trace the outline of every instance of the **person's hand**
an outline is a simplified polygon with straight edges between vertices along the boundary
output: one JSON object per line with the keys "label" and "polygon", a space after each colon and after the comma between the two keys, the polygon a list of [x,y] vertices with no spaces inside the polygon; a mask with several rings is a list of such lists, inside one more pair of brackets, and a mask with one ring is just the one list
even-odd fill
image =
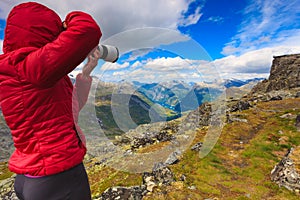
{"label": "person's hand", "polygon": [[63,21],[62,24],[64,30],[66,30],[67,29],[67,25],[65,21]]}
{"label": "person's hand", "polygon": [[98,62],[99,59],[101,55],[100,52],[99,48],[98,46],[94,48],[89,54],[87,58],[88,58],[88,62],[85,65],[82,70],[82,74],[83,78],[89,79],[87,78],[89,78],[91,73],[96,66],[97,66]]}

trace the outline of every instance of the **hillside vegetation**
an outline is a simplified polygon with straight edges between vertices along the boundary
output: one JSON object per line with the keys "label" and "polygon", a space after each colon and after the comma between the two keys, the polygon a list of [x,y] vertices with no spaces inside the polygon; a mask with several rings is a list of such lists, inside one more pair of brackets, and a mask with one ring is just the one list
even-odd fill
{"label": "hillside vegetation", "polygon": [[[284,188],[281,188],[271,181],[270,177],[270,173],[274,167],[282,158],[289,148],[300,145],[300,135],[295,126],[295,119],[285,119],[280,116],[289,113],[294,115],[300,113],[300,98],[277,101],[265,102],[258,103],[254,108],[240,112],[234,113],[244,120],[226,124],[218,141],[214,148],[205,158],[201,159],[197,152],[188,149],[183,154],[178,163],[170,166],[175,176],[175,181],[169,185],[156,187],[153,192],[147,194],[143,199],[205,199],[205,198],[218,199],[300,199],[297,195]],[[96,165],[91,158],[87,164],[93,195],[98,196],[106,189],[113,186],[125,186],[142,185],[142,180],[141,174],[131,174],[127,172],[118,171],[104,165]],[[202,141],[207,129],[204,127],[196,131],[198,132],[193,143]],[[162,145],[161,144],[147,149],[154,150]]]}

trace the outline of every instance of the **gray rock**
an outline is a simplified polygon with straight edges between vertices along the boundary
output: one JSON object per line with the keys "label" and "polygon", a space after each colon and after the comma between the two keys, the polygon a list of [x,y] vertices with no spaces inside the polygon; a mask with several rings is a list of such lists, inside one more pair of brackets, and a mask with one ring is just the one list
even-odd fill
{"label": "gray rock", "polygon": [[15,193],[14,186],[15,175],[14,174],[11,178],[5,179],[1,181],[0,182],[0,199],[5,200],[18,200],[18,199]]}
{"label": "gray rock", "polygon": [[182,174],[180,177],[180,181],[186,181],[186,177],[187,179],[186,175]]}
{"label": "gray rock", "polygon": [[271,96],[270,101],[275,101],[284,99],[280,96],[278,95],[273,97],[272,98]]}
{"label": "gray rock", "polygon": [[179,156],[182,154],[181,151],[177,150],[179,151],[176,151],[170,154],[169,156],[165,162],[166,165],[171,165],[177,163],[179,160]]}
{"label": "gray rock", "polygon": [[153,172],[158,171],[162,169],[167,167],[165,163],[159,162],[157,163],[155,163],[152,170]]}
{"label": "gray rock", "polygon": [[144,172],[142,176],[143,180],[143,181],[142,185],[138,186],[128,187],[113,187],[109,188],[102,193],[102,194],[97,197],[94,198],[94,200],[142,200],[143,198],[148,192],[152,192],[157,185],[169,185],[170,183],[175,181],[174,176],[171,170],[163,163],[156,163],[153,168],[153,170],[151,173],[147,172]]}
{"label": "gray rock", "polygon": [[271,180],[276,183],[280,186],[287,188],[289,190],[296,192],[300,190],[300,177],[296,170],[295,165],[293,161],[290,157],[290,156],[293,151],[293,149],[290,149],[283,159],[277,164],[271,172]]}
{"label": "gray rock", "polygon": [[200,151],[203,144],[202,142],[199,142],[197,143],[191,147],[191,150],[196,151]]}
{"label": "gray rock", "polygon": [[227,123],[239,122],[248,123],[248,120],[247,119],[239,118],[243,116],[231,114],[227,114],[226,116],[227,120]]}
{"label": "gray rock", "polygon": [[131,150],[135,150],[155,143],[158,142],[172,141],[172,140],[176,139],[174,135],[178,132],[179,126],[178,128],[178,124],[170,122],[157,122],[159,123],[145,124],[141,125],[136,128],[129,131],[125,134],[120,136],[115,137],[115,140],[112,142],[116,145],[122,146],[125,145],[130,145]]}
{"label": "gray rock", "polygon": [[188,189],[192,190],[196,190],[197,189],[196,186],[192,185],[193,186],[189,186]]}
{"label": "gray rock", "polygon": [[238,103],[232,106],[230,110],[230,112],[233,112],[246,110],[250,108],[251,107],[252,107],[248,101],[246,101],[240,100],[242,101],[238,101]]}
{"label": "gray rock", "polygon": [[290,119],[288,120],[296,119],[297,116],[293,114],[289,113],[283,115],[281,115],[280,118],[285,119]]}
{"label": "gray rock", "polygon": [[147,181],[150,180],[154,182],[154,183],[158,185],[159,184],[168,185],[173,182],[175,181],[174,176],[171,170],[163,163],[156,163],[153,168],[153,170],[151,173],[147,172],[144,172],[142,176],[143,178],[143,184],[147,184]]}
{"label": "gray rock", "polygon": [[142,185],[143,186],[125,187],[115,187],[109,188],[103,193],[102,193],[100,197],[96,197],[96,199],[103,200],[142,200],[143,196],[147,193],[146,186]]}
{"label": "gray rock", "polygon": [[300,131],[300,113],[298,116],[297,114],[296,120],[294,121],[296,121],[295,125],[298,131]]}

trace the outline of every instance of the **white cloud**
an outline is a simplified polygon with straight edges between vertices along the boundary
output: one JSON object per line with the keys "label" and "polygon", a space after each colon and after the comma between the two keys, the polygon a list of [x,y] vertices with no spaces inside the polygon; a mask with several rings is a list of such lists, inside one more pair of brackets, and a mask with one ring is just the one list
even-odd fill
{"label": "white cloud", "polygon": [[125,70],[116,71],[109,77],[108,75],[109,73],[98,75],[102,80],[107,78],[113,81],[122,80],[126,80],[146,82],[157,82],[175,80],[184,80],[188,82],[192,81],[196,82],[212,80],[219,76],[216,72],[215,67],[214,69],[210,68],[215,66],[206,61],[184,59],[180,57],[164,57],[162,58],[150,59],[141,61],[137,61]]}
{"label": "white cloud", "polygon": [[[103,34],[101,42],[106,44],[110,44],[118,47],[121,55],[127,52],[133,51],[137,54],[132,54],[128,61],[135,60],[157,47],[161,45],[168,45],[177,42],[190,40],[190,38],[180,33],[177,29],[180,26],[187,26],[196,23],[202,15],[199,3],[192,5],[197,7],[193,13],[188,14],[189,6],[196,0],[180,0],[172,1],[150,0],[128,0],[124,1],[120,0],[101,1],[83,0],[66,0],[62,1],[44,0],[39,0],[38,2],[43,4],[56,11],[63,20],[67,13],[73,10],[81,10],[90,13],[100,25]],[[13,6],[23,2],[28,2],[25,0],[5,0],[0,2],[1,11],[0,12],[0,18],[5,18]],[[129,67],[129,63],[125,62],[124,64],[113,63],[105,63],[97,73],[102,73],[105,71],[119,70]],[[132,69],[140,67],[142,63],[137,62],[132,65]],[[74,74],[80,73],[82,65],[74,70]],[[114,74],[120,76],[119,71]],[[180,68],[182,66],[176,66]]]}
{"label": "white cloud", "polygon": [[283,46],[290,47],[291,49],[295,46],[300,46],[300,29],[295,29],[291,30],[288,30],[282,31],[274,41],[272,45],[273,46]]}
{"label": "white cloud", "polygon": [[[244,18],[238,31],[236,35],[232,37],[230,42],[227,43],[223,49],[222,53],[225,55],[240,55],[246,52],[268,47],[284,45],[282,44],[285,43],[284,39],[296,37],[299,38],[299,30],[295,29],[300,23],[300,14],[299,16],[300,5],[298,0],[292,0],[288,2],[280,0],[251,0],[249,5],[244,11]],[[284,30],[291,30],[289,31],[282,31]],[[295,46],[295,43],[292,45]],[[299,39],[298,42],[299,45]]]}
{"label": "white cloud", "polygon": [[133,51],[138,53],[128,60],[133,60],[133,59],[144,55],[154,48],[158,47],[162,45],[167,45],[172,44],[176,42],[181,42],[190,40],[190,38],[181,34],[179,31],[172,30],[172,29],[152,27],[145,28],[139,28],[126,31],[120,33],[113,36],[102,42],[104,44],[109,44],[115,46],[117,46],[121,54],[127,53]]}
{"label": "white cloud", "polygon": [[131,68],[135,68],[143,66],[141,65],[143,64],[139,61],[134,62],[131,66]]}
{"label": "white cloud", "polygon": [[169,78],[179,79],[192,80],[196,82],[205,81],[210,81],[220,77],[219,71],[216,67],[213,62],[202,60],[196,60],[184,59],[180,57],[173,57],[175,58],[167,57],[168,58],[162,57],[164,58],[159,58],[147,61],[144,65],[144,69],[151,71],[153,74],[157,74],[161,75],[161,79],[171,79]]}
{"label": "white cloud", "polygon": [[185,17],[182,18],[179,23],[180,26],[187,26],[192,25],[197,23],[202,15],[201,11],[200,13],[201,9],[200,7],[197,7],[195,11],[196,12],[192,14],[185,18]]}
{"label": "white cloud", "polygon": [[194,60],[185,59],[178,57],[170,58],[172,57],[166,57],[154,59],[150,59],[142,62],[138,61],[133,64],[139,66],[139,68],[130,67],[127,71],[116,72],[112,75],[118,76],[113,78],[120,80],[135,80],[143,82],[147,81],[150,82],[154,82],[172,80],[181,80],[198,82],[205,81],[207,82],[222,79],[234,78],[244,80],[254,78],[268,78],[273,59],[273,56],[278,56],[287,54],[300,53],[300,47],[293,47],[277,46],[279,47],[265,48],[248,52],[245,53],[239,56],[232,55],[212,61]]}
{"label": "white cloud", "polygon": [[[196,0],[179,0],[173,1],[151,0],[128,0],[124,1],[120,0],[101,1],[85,0],[66,0],[62,1],[44,0],[39,0],[38,2],[43,4],[56,11],[63,20],[69,11],[78,10],[90,13],[99,24],[103,34],[100,42],[106,44],[117,46],[119,49],[121,54],[139,49],[155,48],[161,45],[167,45],[191,39],[189,37],[184,35],[177,30],[179,26],[188,26],[196,23],[201,18],[201,8],[203,5]],[[5,0],[0,2],[0,18],[5,18],[13,6],[21,2],[25,2],[28,0]],[[192,3],[195,8],[191,14],[189,7]],[[133,59],[141,55],[133,55]]]}
{"label": "white cloud", "polygon": [[271,65],[272,64],[273,56],[287,54],[300,53],[300,29],[294,28],[300,25],[299,21],[300,17],[299,13],[300,7],[299,1],[295,0],[289,1],[288,3],[280,0],[251,0],[249,6],[244,11],[244,19],[237,34],[233,37],[231,41],[224,46],[222,53],[228,56],[221,59],[216,60],[212,63],[217,67],[224,78],[235,78],[244,79],[258,77],[268,78]]}
{"label": "white cloud", "polygon": [[216,23],[220,23],[224,22],[224,18],[220,16],[212,16],[210,17],[206,20],[212,22]]}
{"label": "white cloud", "polygon": [[[132,29],[146,27],[161,27],[175,29],[179,26],[183,25],[185,26],[196,23],[199,19],[201,15],[200,10],[201,5],[197,5],[195,12],[188,15],[186,14],[191,3],[195,2],[195,0],[190,1],[182,0],[171,1],[153,0],[128,0],[124,1],[120,0],[100,1],[88,0],[66,0],[62,1],[44,0],[39,0],[38,2],[43,4],[58,12],[62,19],[65,17],[67,13],[73,10],[81,10],[90,13],[100,25],[103,33],[103,40],[117,33]],[[0,3],[1,10],[0,14],[0,18],[5,18],[13,6],[21,2],[25,2],[28,0],[2,0]]]}
{"label": "white cloud", "polygon": [[221,53],[224,55],[228,55],[226,56],[234,54],[240,50],[242,49],[238,47],[235,47],[235,42],[229,42],[231,43],[227,43],[225,47],[223,48]]}
{"label": "white cloud", "polygon": [[187,69],[191,68],[191,63],[188,62],[188,60],[183,59],[179,57],[173,57],[175,58],[167,57],[169,58],[161,57],[163,58],[152,59],[154,60],[149,60],[144,66],[145,69],[153,70],[158,71],[171,71],[178,70]]}
{"label": "white cloud", "polygon": [[154,50],[150,48],[145,48],[147,49],[139,49],[132,52],[130,56],[127,60],[128,61],[133,61],[147,54],[152,51]]}
{"label": "white cloud", "polygon": [[123,69],[129,67],[129,63],[127,62],[126,62],[122,64],[116,63],[111,63],[107,62],[103,64],[100,70],[102,71],[113,70],[118,70]]}
{"label": "white cloud", "polygon": [[233,79],[243,80],[247,80],[255,78],[260,78],[267,79],[269,77],[269,73],[222,73],[221,76],[222,80]]}
{"label": "white cloud", "polygon": [[300,46],[279,46],[270,48],[264,48],[257,50],[247,52],[239,56],[232,55],[225,57],[221,59],[218,59],[212,62],[220,72],[225,78],[233,78],[246,79],[250,77],[252,78],[259,77],[267,77],[269,74],[273,59],[273,56],[277,56],[281,55],[299,53],[300,51]]}
{"label": "white cloud", "polygon": [[124,71],[116,71],[118,72],[113,72],[113,74],[111,75],[116,76],[122,76],[126,75],[126,72]]}
{"label": "white cloud", "polygon": [[[143,62],[137,61],[129,67],[130,63],[116,64],[106,63],[101,67],[100,72],[114,70],[114,75],[119,77],[130,78],[130,77],[142,80],[147,78],[155,80],[159,80],[159,78],[197,78],[199,74],[207,79],[218,75],[219,71],[222,77],[228,78],[232,77],[242,79],[257,77],[266,77],[269,73],[273,56],[277,55],[295,53],[300,53],[300,30],[292,27],[299,27],[300,19],[299,11],[300,5],[298,0],[292,0],[287,3],[281,0],[251,0],[249,6],[243,11],[244,17],[243,21],[236,35],[223,47],[223,53],[228,56],[211,62],[205,61],[199,61],[183,59],[179,57],[171,58],[161,58],[150,60]],[[198,5],[193,14],[186,15],[189,7],[196,0],[179,0],[173,1],[151,0],[128,0],[124,1],[120,0],[101,1],[83,0],[66,0],[62,1],[44,0],[39,1],[58,12],[62,19],[72,10],[81,10],[90,13],[100,25],[103,33],[102,42],[108,44],[118,46],[121,53],[133,51],[136,52],[126,61],[133,61],[143,56],[155,47],[181,41],[186,41],[191,39],[175,30],[180,26],[187,26],[196,23],[201,17],[201,5]],[[5,19],[12,6],[27,0],[2,0],[0,3],[0,17]],[[212,17],[208,20],[215,21],[222,20],[222,18]],[[81,67],[77,68],[76,73],[80,71]],[[0,40],[1,48],[3,41]],[[132,71],[127,70],[128,66]]]}

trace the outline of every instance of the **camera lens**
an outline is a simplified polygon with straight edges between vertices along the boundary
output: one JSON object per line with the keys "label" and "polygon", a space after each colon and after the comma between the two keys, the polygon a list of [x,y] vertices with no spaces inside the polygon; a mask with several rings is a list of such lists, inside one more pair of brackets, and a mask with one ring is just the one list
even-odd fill
{"label": "camera lens", "polygon": [[118,48],[110,45],[99,45],[99,49],[101,54],[100,59],[103,59],[104,61],[111,62],[113,63],[117,61],[119,57],[119,52]]}

